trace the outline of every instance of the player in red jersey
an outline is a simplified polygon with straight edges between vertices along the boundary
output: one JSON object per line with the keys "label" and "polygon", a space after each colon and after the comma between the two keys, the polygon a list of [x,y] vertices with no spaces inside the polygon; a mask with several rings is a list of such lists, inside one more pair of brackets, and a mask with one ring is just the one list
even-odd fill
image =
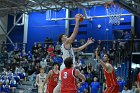
{"label": "player in red jersey", "polygon": [[105,91],[103,92],[106,93],[119,93],[119,87],[116,77],[114,70],[112,66],[109,62],[110,60],[110,56],[108,54],[104,54],[103,59],[104,60],[99,59],[98,53],[96,53],[96,56],[99,62],[102,66],[104,71],[104,75],[106,80],[106,85],[107,87]]}
{"label": "player in red jersey", "polygon": [[[58,67],[59,69],[59,64],[58,63],[54,63],[53,66],[53,70],[50,70],[45,80],[43,85],[45,85],[47,82],[47,86],[46,93],[53,93],[53,91],[57,84],[59,76],[59,72]],[[43,89],[44,91],[44,86]]]}
{"label": "player in red jersey", "polygon": [[140,84],[140,71],[137,76],[137,80]]}
{"label": "player in red jersey", "polygon": [[64,62],[66,68],[64,68],[61,72],[61,82],[60,93],[78,93],[77,88],[77,83],[76,82],[77,78],[76,77],[80,78],[82,81],[81,83],[85,82],[86,79],[83,74],[80,73],[80,71],[74,68],[72,68],[73,66],[73,59],[70,57],[69,57],[65,59]]}

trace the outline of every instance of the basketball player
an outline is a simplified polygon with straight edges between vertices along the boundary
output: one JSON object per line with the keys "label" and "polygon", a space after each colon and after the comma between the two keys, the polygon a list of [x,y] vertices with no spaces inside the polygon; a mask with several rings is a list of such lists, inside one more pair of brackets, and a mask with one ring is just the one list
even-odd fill
{"label": "basketball player", "polygon": [[44,91],[42,91],[43,86],[46,76],[46,74],[44,72],[44,68],[40,68],[40,73],[37,75],[36,80],[36,84],[38,87],[38,93],[44,93]]}
{"label": "basketball player", "polygon": [[76,80],[78,79],[76,77],[80,78],[82,81],[81,83],[84,83],[86,79],[83,74],[80,73],[80,71],[74,68],[73,67],[73,58],[69,57],[65,59],[64,62],[66,68],[64,68],[61,72],[61,82],[60,93],[78,93]]}
{"label": "basketball player", "polygon": [[[58,78],[59,78],[59,70],[58,69],[59,69],[59,64],[58,63],[55,63],[53,64],[53,70],[50,70],[47,76],[43,85],[45,85],[47,83],[47,89],[46,89],[46,93],[53,93],[53,91],[57,84],[58,81]],[[43,88],[44,88],[44,87]],[[44,90],[44,89],[43,90]]]}
{"label": "basketball player", "polygon": [[[84,49],[89,45],[93,43],[93,39],[92,38],[88,38],[87,42],[83,45],[77,48],[73,48],[72,45],[72,44],[74,41],[78,32],[79,26],[79,21],[81,17],[84,17],[80,14],[78,14],[75,16],[76,24],[74,30],[70,37],[67,37],[67,36],[63,34],[59,36],[59,42],[63,43],[62,44],[61,47],[62,57],[64,61],[67,57],[72,57],[73,59],[74,65],[73,63],[74,67],[76,63],[75,62],[75,57],[74,52],[78,52]],[[64,69],[65,67],[64,63],[63,62],[60,68],[60,71]]]}
{"label": "basketball player", "polygon": [[[63,34],[59,36],[59,42],[61,42],[62,43],[61,48],[62,56],[63,60],[64,60],[68,57],[72,57],[73,59],[73,63],[74,67],[76,64],[74,52],[78,52],[84,49],[89,45],[92,43],[93,43],[93,42],[92,38],[89,38],[85,44],[77,48],[72,48],[72,44],[74,41],[78,32],[79,27],[79,23],[82,21],[79,21],[81,17],[84,17],[80,14],[76,14],[75,16],[75,20],[76,22],[74,30],[70,37],[67,37],[67,36]],[[54,92],[52,93],[59,93],[60,89],[60,85],[61,83],[60,81],[54,90]],[[64,61],[61,66],[60,67],[60,71],[61,71],[65,68]]]}
{"label": "basketball player", "polygon": [[104,54],[103,59],[104,60],[99,59],[98,53],[96,53],[96,56],[99,62],[103,68],[104,72],[104,75],[106,80],[106,84],[107,88],[105,89],[104,93],[119,93],[119,87],[116,77],[114,70],[112,66],[109,62],[110,60],[110,56],[108,54]]}

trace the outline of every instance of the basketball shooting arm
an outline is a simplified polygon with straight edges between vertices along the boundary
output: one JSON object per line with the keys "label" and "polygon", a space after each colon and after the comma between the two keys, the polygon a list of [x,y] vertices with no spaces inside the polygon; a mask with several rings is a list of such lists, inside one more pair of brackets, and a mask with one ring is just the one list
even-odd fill
{"label": "basketball shooting arm", "polygon": [[90,38],[88,38],[87,42],[83,45],[77,48],[73,48],[74,52],[78,52],[86,48],[86,47],[94,42],[94,39]]}
{"label": "basketball shooting arm", "polygon": [[78,33],[79,25],[80,21],[79,23],[80,17],[81,16],[83,16],[81,14],[77,14],[75,17],[76,22],[74,30],[70,37],[68,38],[67,39],[65,43],[65,47],[68,49],[69,49],[71,45],[74,41]]}
{"label": "basketball shooting arm", "polygon": [[111,73],[113,71],[113,67],[108,63],[104,63],[99,57],[97,52],[94,53],[96,53],[96,57],[98,61],[105,70],[109,73]]}

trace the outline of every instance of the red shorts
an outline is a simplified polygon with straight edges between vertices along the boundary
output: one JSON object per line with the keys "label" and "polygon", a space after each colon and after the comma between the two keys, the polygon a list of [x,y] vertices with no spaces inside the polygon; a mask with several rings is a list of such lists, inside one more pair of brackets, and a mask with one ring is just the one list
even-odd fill
{"label": "red shorts", "polygon": [[106,93],[119,93],[119,86],[110,86],[112,87],[107,87],[105,91],[103,92]]}
{"label": "red shorts", "polygon": [[55,87],[56,86],[51,86],[47,85],[46,93],[53,93],[53,91]]}

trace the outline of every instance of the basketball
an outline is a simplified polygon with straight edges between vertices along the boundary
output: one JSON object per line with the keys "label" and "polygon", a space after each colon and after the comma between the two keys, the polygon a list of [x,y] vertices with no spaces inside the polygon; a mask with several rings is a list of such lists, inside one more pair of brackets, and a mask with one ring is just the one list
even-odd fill
{"label": "basketball", "polygon": [[79,22],[82,22],[84,20],[83,16],[80,16],[80,18]]}
{"label": "basketball", "polygon": [[75,20],[79,15],[80,17],[79,22],[82,22],[84,19],[82,14],[77,14],[76,16],[75,14]]}

